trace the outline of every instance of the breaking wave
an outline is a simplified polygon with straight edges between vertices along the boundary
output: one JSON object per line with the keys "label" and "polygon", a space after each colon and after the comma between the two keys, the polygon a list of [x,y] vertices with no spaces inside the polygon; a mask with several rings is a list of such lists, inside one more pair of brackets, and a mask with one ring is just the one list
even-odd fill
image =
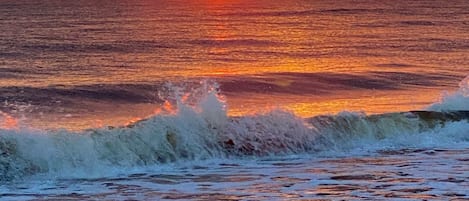
{"label": "breaking wave", "polygon": [[[302,154],[346,154],[353,150],[362,150],[366,152],[391,149],[416,148],[467,147],[469,143],[469,122],[469,112],[462,110],[467,108],[468,88],[469,79],[465,78],[459,91],[444,98],[442,102],[430,107],[436,111],[415,111],[375,115],[345,112],[335,115],[301,118],[288,111],[274,110],[267,113],[237,117],[227,117],[224,99],[218,92],[218,88],[215,83],[205,83],[201,88],[192,90],[191,94],[185,94],[176,88],[171,92],[173,96],[157,114],[122,127],[108,127],[77,132],[65,131],[47,131],[22,128],[13,128],[0,130],[0,181],[7,181],[37,174],[46,174],[61,178],[88,175],[100,175],[113,169],[126,168],[170,163],[174,162],[222,158],[259,157],[273,155]],[[4,120],[8,118],[5,114],[0,114]],[[460,111],[449,111],[455,109]]]}
{"label": "breaking wave", "polygon": [[469,76],[468,76],[459,83],[459,88],[456,92],[452,93],[447,92],[443,94],[440,102],[434,104],[429,107],[429,110],[441,111],[462,110],[469,110]]}

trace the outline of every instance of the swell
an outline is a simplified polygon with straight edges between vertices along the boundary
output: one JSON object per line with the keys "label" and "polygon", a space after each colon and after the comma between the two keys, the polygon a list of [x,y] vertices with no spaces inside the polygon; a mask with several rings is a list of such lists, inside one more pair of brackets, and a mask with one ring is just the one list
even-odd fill
{"label": "swell", "polygon": [[142,103],[157,102],[158,100],[153,93],[158,90],[159,84],[150,85],[152,84],[97,84],[95,85],[67,86],[30,87],[28,86],[20,87],[12,86],[0,87],[0,92],[2,95],[0,101],[21,102],[37,105],[49,102],[49,100],[53,99],[62,101],[76,99],[80,99],[77,101],[82,101],[83,99],[87,99],[95,101],[113,101],[135,103]]}
{"label": "swell", "polygon": [[[434,74],[421,74],[406,72],[371,71],[365,74],[333,73],[320,72],[312,73],[270,73],[222,77],[217,79],[221,91],[230,97],[236,97],[244,93],[268,94],[275,93],[279,94],[309,96],[328,95],[344,91],[371,90],[398,90],[423,87],[447,87],[454,86],[457,75],[444,73]],[[0,87],[0,110],[8,112],[16,109],[14,105],[28,105],[36,111],[50,111],[50,108],[66,108],[73,109],[82,105],[87,102],[100,103],[114,105],[119,103],[132,104],[160,104],[164,102],[166,97],[161,97],[157,94],[166,93],[167,89],[166,84],[161,82],[149,82],[147,83],[117,84],[94,84],[73,86],[69,85],[57,85],[44,87],[36,86],[6,86]],[[182,91],[189,93],[201,85],[197,78],[192,80],[185,80],[181,83],[174,83],[174,85],[193,86]],[[19,70],[5,69],[0,69],[0,72],[15,72],[11,75],[24,76],[31,73]],[[462,110],[460,107],[453,110]],[[97,110],[100,108],[92,108]]]}
{"label": "swell", "polygon": [[221,15],[224,16],[251,17],[304,17],[322,15],[320,14],[327,15],[344,15],[371,14],[384,12],[390,10],[380,9],[352,9],[338,8],[336,9],[314,9],[304,10],[288,11],[282,10],[272,11],[250,12],[235,12]]}
{"label": "swell", "polygon": [[289,73],[285,72],[281,73],[269,73],[258,75],[243,75],[243,77],[228,77],[218,80],[221,86],[222,91],[227,94],[248,92],[255,93],[276,93],[306,95],[323,95],[340,91],[367,90],[365,89],[378,90],[397,90],[425,86],[442,87],[454,86],[455,82],[454,79],[455,75],[443,74],[420,74],[408,72],[398,72],[370,71],[372,72],[362,74],[332,73],[320,72],[322,73]]}
{"label": "swell", "polygon": [[153,51],[157,49],[163,49],[174,48],[173,46],[165,44],[161,42],[157,41],[123,41],[125,42],[103,43],[84,44],[66,43],[62,42],[58,43],[34,43],[24,44],[18,48],[23,52],[42,52],[40,53],[49,52],[57,52],[84,53],[82,52],[91,53],[137,53]]}
{"label": "swell", "polygon": [[204,40],[196,40],[188,41],[189,44],[192,44],[202,46],[211,46],[209,47],[216,46],[228,47],[243,46],[250,46],[254,47],[261,46],[276,46],[281,45],[280,43],[272,41],[267,40],[251,39],[240,39],[220,40],[212,40],[206,39]]}

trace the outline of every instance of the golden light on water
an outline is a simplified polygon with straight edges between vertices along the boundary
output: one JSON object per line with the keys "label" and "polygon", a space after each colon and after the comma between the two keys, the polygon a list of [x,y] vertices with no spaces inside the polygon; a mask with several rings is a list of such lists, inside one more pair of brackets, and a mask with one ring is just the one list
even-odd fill
{"label": "golden light on water", "polygon": [[[260,78],[250,85],[245,85],[246,91],[220,91],[227,97],[228,115],[233,116],[263,112],[278,108],[289,110],[302,117],[326,114],[335,114],[342,111],[381,113],[422,109],[435,102],[444,90],[455,90],[456,84],[466,69],[464,52],[454,46],[454,51],[435,51],[434,47],[453,47],[465,34],[457,29],[455,35],[440,25],[433,30],[428,26],[406,26],[396,29],[401,19],[388,18],[377,20],[375,16],[361,15],[353,17],[353,12],[362,12],[351,9],[326,9],[334,5],[316,3],[291,5],[290,10],[283,6],[289,1],[204,0],[163,4],[146,1],[137,7],[128,9],[120,8],[106,14],[116,14],[118,18],[95,19],[96,23],[82,25],[80,20],[64,18],[63,22],[78,24],[70,27],[58,27],[58,34],[39,29],[30,36],[33,40],[23,45],[21,51],[37,51],[38,57],[25,56],[25,61],[20,62],[15,59],[4,61],[6,66],[25,68],[18,77],[7,77],[0,79],[0,87],[31,87],[46,91],[91,88],[91,92],[108,93],[93,89],[102,85],[117,86],[128,84],[152,85],[156,89],[163,83],[173,82],[178,83],[205,79],[219,81],[223,89],[223,83],[249,81]],[[75,111],[69,108],[52,115],[59,121],[67,122],[82,121],[79,126],[90,125],[127,124],[149,116],[176,110],[158,100],[144,100],[148,103],[118,103],[112,100],[92,102],[93,97],[85,97],[86,100],[73,100],[80,102]],[[324,94],[302,93],[302,89],[318,88],[327,91],[329,86],[313,79],[324,74],[334,74],[341,78],[357,76],[370,77],[384,73],[382,78],[376,78],[377,82],[393,72],[413,75],[413,77],[438,75],[449,76],[457,75],[454,81],[426,80],[412,84],[402,84],[397,81],[388,89],[375,89],[371,86],[349,87],[345,90],[333,89]],[[49,44],[47,40],[40,41],[37,36],[57,35],[62,36],[77,34],[82,37],[73,37]],[[264,84],[287,90],[277,91],[256,88],[258,84]],[[312,78],[301,75],[318,74]],[[402,78],[402,82],[408,82],[410,78]],[[297,84],[298,79],[303,79],[302,85]],[[427,38],[433,39],[425,42],[419,41]],[[30,44],[37,45],[37,49],[31,48]],[[445,38],[439,41],[431,38]],[[360,83],[360,78],[353,81]],[[258,91],[252,92],[251,87]],[[429,83],[434,86],[424,86]],[[297,74],[284,76],[289,73]]]}
{"label": "golden light on water", "polygon": [[[375,114],[395,112],[400,112],[414,110],[424,110],[429,107],[432,103],[438,102],[440,96],[442,91],[438,90],[425,89],[421,89],[419,95],[414,97],[415,91],[376,92],[368,91],[357,91],[347,95],[341,96],[336,95],[327,97],[312,97],[291,95],[287,97],[283,95],[277,95],[273,94],[267,95],[256,95],[257,97],[249,101],[242,98],[236,98],[228,99],[229,115],[236,116],[240,116],[248,114],[262,113],[277,109],[284,109],[292,112],[301,117],[310,117],[318,115],[334,115],[341,112],[354,112],[370,114]],[[270,100],[276,104],[271,104],[264,100]]]}
{"label": "golden light on water", "polygon": [[18,127],[18,119],[17,119],[10,115],[1,111],[0,112],[0,129],[8,129],[6,130],[17,129]]}
{"label": "golden light on water", "polygon": [[69,1],[0,1],[0,191],[1,199],[52,199],[157,200],[161,199],[204,200],[337,199],[346,200],[429,199],[452,200],[466,197],[468,143],[467,139],[469,96],[467,21],[469,2],[457,1],[448,3],[425,0],[387,2],[368,0],[323,1],[319,0],[179,0]]}

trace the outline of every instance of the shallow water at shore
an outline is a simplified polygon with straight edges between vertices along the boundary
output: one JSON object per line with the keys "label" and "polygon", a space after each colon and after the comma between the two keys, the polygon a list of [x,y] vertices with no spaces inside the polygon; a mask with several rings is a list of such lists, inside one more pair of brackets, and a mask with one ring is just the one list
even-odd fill
{"label": "shallow water at shore", "polygon": [[282,199],[293,200],[398,200],[469,200],[469,174],[469,151],[454,149],[402,149],[369,154],[343,157],[314,157],[303,155],[284,157],[269,157],[251,160],[228,160],[193,162],[157,167],[150,167],[144,170],[133,170],[128,174],[105,178],[53,180],[46,182],[42,180],[33,180],[28,183],[14,183],[0,188],[2,200],[139,200],[278,200]]}

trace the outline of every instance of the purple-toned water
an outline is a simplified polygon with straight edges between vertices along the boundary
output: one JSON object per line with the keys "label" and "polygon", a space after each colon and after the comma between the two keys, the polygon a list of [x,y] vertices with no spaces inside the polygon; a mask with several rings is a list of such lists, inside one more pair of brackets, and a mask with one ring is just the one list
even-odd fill
{"label": "purple-toned water", "polygon": [[352,200],[469,200],[469,113],[469,36],[469,3],[465,1],[324,1],[178,0],[98,1],[85,0],[69,1],[49,0],[33,1],[16,1],[2,0],[0,7],[0,200],[175,200],[307,200],[311,199]]}

